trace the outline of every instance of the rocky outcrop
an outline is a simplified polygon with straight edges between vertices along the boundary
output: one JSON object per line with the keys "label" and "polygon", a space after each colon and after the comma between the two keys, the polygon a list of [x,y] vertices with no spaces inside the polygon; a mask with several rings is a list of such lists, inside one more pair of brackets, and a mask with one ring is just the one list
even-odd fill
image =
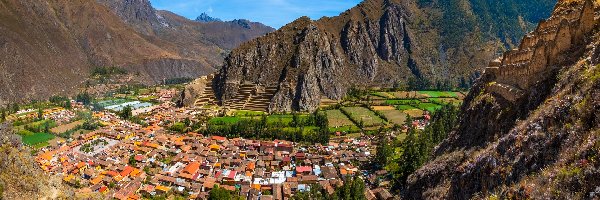
{"label": "rocky outcrop", "polygon": [[210,16],[206,13],[202,13],[202,14],[198,16],[195,20],[195,21],[202,22],[221,22],[222,20],[218,18],[215,18]]}
{"label": "rocky outcrop", "polygon": [[594,179],[600,172],[600,163],[590,160],[590,154],[598,154],[597,146],[600,142],[597,134],[600,129],[600,101],[597,97],[600,92],[600,83],[595,77],[600,71],[593,58],[600,41],[598,30],[598,14],[591,0],[571,1],[563,0],[557,4],[551,17],[541,22],[537,29],[524,37],[519,48],[505,53],[502,58],[492,61],[465,100],[459,126],[434,152],[434,159],[410,176],[404,192],[405,198],[414,199],[441,198],[448,199],[464,199],[494,197],[525,199],[566,199],[599,198],[594,192],[600,183]]}
{"label": "rocky outcrop", "polygon": [[[477,23],[476,17],[468,14],[481,8],[457,7],[443,3],[429,4],[424,2],[387,0],[368,0],[336,17],[313,21],[305,17],[295,21],[275,32],[247,43],[234,50],[226,60],[224,67],[220,70],[215,87],[219,97],[225,103],[237,94],[240,85],[253,84],[279,88],[271,103],[270,111],[289,111],[294,110],[311,111],[317,108],[321,98],[338,99],[342,98],[351,86],[369,87],[390,87],[396,84],[408,85],[408,78],[415,78],[429,84],[468,82],[472,74],[487,60],[491,59],[497,49],[503,47],[500,37],[486,37],[474,27],[485,26]],[[445,33],[445,29],[453,30],[447,24],[436,22],[439,20],[462,17],[471,20],[473,28],[460,33]],[[475,6],[487,6],[478,1],[452,0]],[[446,16],[439,13],[461,13],[459,17],[451,15]],[[470,38],[482,38],[482,41],[475,41]],[[451,43],[447,40],[460,40]],[[524,4],[519,1],[514,4]]]}

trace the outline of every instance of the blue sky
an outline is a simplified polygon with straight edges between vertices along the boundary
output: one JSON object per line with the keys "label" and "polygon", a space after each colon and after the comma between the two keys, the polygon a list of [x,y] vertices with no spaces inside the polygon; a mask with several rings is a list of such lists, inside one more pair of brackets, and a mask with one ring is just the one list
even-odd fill
{"label": "blue sky", "polygon": [[194,19],[205,11],[209,16],[220,18],[227,21],[241,18],[264,23],[274,28],[278,28],[302,16],[308,16],[312,19],[318,19],[324,16],[336,16],[340,13],[360,3],[363,0],[150,0],[153,6],[157,9],[170,11],[191,19]]}

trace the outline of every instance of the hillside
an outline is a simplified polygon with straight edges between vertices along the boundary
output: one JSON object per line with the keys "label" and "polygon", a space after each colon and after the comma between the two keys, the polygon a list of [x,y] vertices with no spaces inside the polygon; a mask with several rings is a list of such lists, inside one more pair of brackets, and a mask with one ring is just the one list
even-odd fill
{"label": "hillside", "polygon": [[[226,25],[211,26],[185,19],[174,14],[155,10],[147,0],[128,0],[124,1],[108,0],[77,0],[73,1],[57,0],[34,1],[30,0],[9,0],[0,2],[0,51],[0,105],[12,102],[34,99],[46,98],[54,94],[68,94],[74,92],[76,87],[82,83],[93,67],[121,66],[133,74],[139,74],[148,83],[155,83],[165,79],[181,77],[195,77],[214,72],[214,66],[219,66],[228,50],[248,39],[270,32],[271,28],[265,27],[249,30],[242,26],[234,27]],[[222,34],[227,31],[232,34]]]}
{"label": "hillside", "polygon": [[464,0],[439,1],[434,0],[368,0],[334,18],[324,18],[314,21],[306,17],[300,18],[277,31],[244,44],[232,52],[219,72],[214,87],[224,104],[235,96],[242,85],[253,84],[259,87],[278,87],[270,106],[270,111],[285,111],[296,110],[311,111],[317,108],[322,96],[331,99],[341,99],[351,86],[370,87],[409,87],[416,89],[460,87],[469,87],[483,64],[494,57],[496,53],[512,47],[515,39],[520,37],[543,17],[547,16],[555,2],[551,0],[541,0],[534,3],[513,0],[507,1]]}
{"label": "hillside", "polygon": [[407,199],[468,199],[472,198],[561,199],[592,199],[599,198],[597,177],[600,173],[600,163],[598,159],[600,143],[600,98],[600,49],[600,38],[597,1],[595,7],[591,0],[560,0],[550,18],[541,22],[535,30],[524,37],[518,49],[507,52],[501,58],[491,62],[466,99],[457,129],[436,149],[432,160],[409,177],[407,186],[402,192]]}
{"label": "hillside", "polygon": [[43,172],[30,154],[29,149],[21,144],[20,136],[13,134],[11,125],[8,123],[2,123],[0,126],[0,199],[57,199],[80,198],[84,197],[79,194],[76,198],[72,189],[62,184],[61,178],[56,176],[49,176],[43,173]]}

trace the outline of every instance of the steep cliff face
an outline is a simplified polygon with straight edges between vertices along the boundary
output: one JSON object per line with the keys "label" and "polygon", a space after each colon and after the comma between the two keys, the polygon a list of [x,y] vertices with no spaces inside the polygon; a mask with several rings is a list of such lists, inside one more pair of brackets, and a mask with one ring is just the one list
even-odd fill
{"label": "steep cliff face", "polygon": [[[317,108],[322,96],[332,99],[342,98],[350,87],[355,85],[365,87],[373,86],[386,87],[401,84],[407,85],[409,78],[414,78],[424,86],[465,83],[469,82],[481,64],[492,58],[498,50],[511,45],[509,36],[519,33],[493,32],[487,28],[506,23],[517,29],[528,30],[533,20],[537,20],[535,16],[521,17],[520,26],[514,21],[489,23],[483,18],[492,18],[520,17],[519,9],[508,7],[513,13],[495,13],[490,2],[476,0],[426,1],[368,0],[336,17],[312,21],[307,18],[298,19],[275,32],[247,43],[234,50],[227,59],[216,80],[215,88],[222,101],[226,102],[237,94],[240,85],[251,84],[271,87],[276,86],[278,90],[270,106],[270,111],[283,111],[298,110],[309,111]],[[539,8],[550,10],[553,1],[540,1]],[[519,1],[510,1],[518,8],[527,3]],[[482,15],[472,14],[482,9]]]}
{"label": "steep cliff face", "polygon": [[434,159],[410,176],[404,192],[405,197],[412,199],[435,198],[460,199],[495,197],[507,198],[564,199],[598,198],[600,183],[595,179],[600,173],[600,163],[598,159],[600,143],[600,97],[600,67],[597,59],[600,40],[597,6],[591,0],[579,1],[565,0],[559,2],[550,18],[541,22],[535,31],[524,36],[518,49],[507,52],[501,59],[491,62],[466,99],[459,127],[436,149]]}
{"label": "steep cliff face", "polygon": [[0,89],[0,104],[25,100],[44,98],[56,94],[68,94],[76,91],[75,87],[83,82],[93,67],[106,66],[120,66],[133,73],[139,72],[145,78],[147,83],[156,83],[165,79],[181,77],[196,77],[214,72],[214,67],[220,65],[227,51],[245,41],[272,31],[270,27],[262,26],[248,29],[240,25],[236,26],[198,23],[165,11],[156,11],[147,0],[78,0],[74,1],[56,0],[33,1],[29,0],[18,1],[9,0],[0,2]]}

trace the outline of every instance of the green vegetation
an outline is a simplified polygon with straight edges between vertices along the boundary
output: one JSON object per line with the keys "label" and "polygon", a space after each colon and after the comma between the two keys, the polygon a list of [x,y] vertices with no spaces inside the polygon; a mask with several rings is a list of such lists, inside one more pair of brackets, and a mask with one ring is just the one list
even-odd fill
{"label": "green vegetation", "polygon": [[385,121],[378,116],[372,111],[366,108],[362,107],[345,107],[341,109],[341,110],[353,120],[360,127],[367,127],[380,126],[385,124]]}
{"label": "green vegetation", "polygon": [[132,111],[132,107],[130,106],[126,106],[117,114],[123,119],[131,119],[133,116]]}
{"label": "green vegetation", "polygon": [[102,76],[119,75],[126,74],[127,72],[126,70],[121,68],[116,67],[112,66],[114,67],[97,67],[92,70],[91,75],[94,76]]}
{"label": "green vegetation", "polygon": [[407,116],[407,114],[401,111],[397,110],[385,110],[381,111],[376,111],[382,114],[388,122],[395,124],[401,125],[405,123]]}
{"label": "green vegetation", "polygon": [[389,105],[415,105],[420,103],[421,101],[414,99],[410,99],[412,100],[386,100],[385,103]]}
{"label": "green vegetation", "polygon": [[212,188],[209,194],[208,200],[238,200],[245,199],[240,196],[233,193],[232,192],[225,189],[221,188],[217,185],[215,185],[213,189]]}
{"label": "green vegetation", "polygon": [[354,124],[342,111],[338,110],[327,110],[323,113],[327,116],[329,125],[331,127],[339,127],[350,126],[354,126]]}
{"label": "green vegetation", "polygon": [[81,103],[85,105],[90,105],[92,103],[93,99],[89,93],[85,92],[81,93],[79,93],[76,97],[76,101]]}
{"label": "green vegetation", "polygon": [[311,190],[304,192],[299,192],[290,199],[299,200],[366,200],[365,191],[365,183],[361,178],[347,177],[346,176],[343,186],[335,188],[335,191],[330,196],[320,185],[316,184],[310,186]]}
{"label": "green vegetation", "polygon": [[164,84],[167,85],[173,85],[182,84],[190,82],[194,80],[193,78],[185,77],[181,77],[179,78],[171,78],[164,81]]}
{"label": "green vegetation", "polygon": [[301,115],[297,114],[287,115],[277,115],[269,116],[263,115],[259,117],[224,117],[214,118],[210,120],[206,128],[202,131],[211,135],[217,135],[229,137],[240,137],[271,140],[274,139],[282,139],[297,142],[320,143],[326,144],[329,139],[329,132],[327,126],[327,119],[324,114],[314,113],[310,115]]}
{"label": "green vegetation", "polygon": [[[407,177],[429,160],[431,153],[436,146],[447,137],[448,132],[457,124],[458,114],[458,109],[451,105],[447,105],[432,115],[432,119],[429,126],[422,131],[411,128],[404,139],[397,138],[393,141],[382,140],[375,158],[376,166],[382,166],[391,173],[393,180],[393,189],[398,190],[405,184]],[[388,150],[395,149],[393,153]]]}
{"label": "green vegetation", "polygon": [[358,126],[354,125],[347,125],[349,126],[333,127],[329,127],[329,131],[332,133],[340,132],[343,133],[357,133],[361,132],[361,130]]}
{"label": "green vegetation", "polygon": [[443,107],[443,106],[437,104],[431,103],[421,103],[416,106],[419,108],[419,109],[429,111],[431,113],[435,112]]}
{"label": "green vegetation", "polygon": [[427,95],[426,96],[435,98],[446,97],[455,98],[459,96],[454,92],[440,91],[419,91],[417,92],[423,95]]}
{"label": "green vegetation", "polygon": [[395,107],[397,108],[397,109],[402,111],[407,110],[418,109],[414,107],[409,105],[399,105]]}
{"label": "green vegetation", "polygon": [[210,119],[208,123],[212,125],[230,125],[235,124],[242,120],[242,118],[240,117],[216,117],[211,119]]}
{"label": "green vegetation", "polygon": [[51,140],[55,138],[55,136],[51,134],[45,133],[35,133],[31,135],[21,135],[23,143],[29,146],[34,146],[38,145],[43,144],[43,146],[47,146],[49,140]]}
{"label": "green vegetation", "polygon": [[178,123],[174,123],[169,129],[172,131],[178,132],[181,133],[185,133],[187,127],[185,123],[181,122],[176,122]]}
{"label": "green vegetation", "polygon": [[252,117],[266,115],[266,113],[261,111],[254,111],[242,110],[238,110],[240,111],[235,111],[234,116],[243,117]]}

